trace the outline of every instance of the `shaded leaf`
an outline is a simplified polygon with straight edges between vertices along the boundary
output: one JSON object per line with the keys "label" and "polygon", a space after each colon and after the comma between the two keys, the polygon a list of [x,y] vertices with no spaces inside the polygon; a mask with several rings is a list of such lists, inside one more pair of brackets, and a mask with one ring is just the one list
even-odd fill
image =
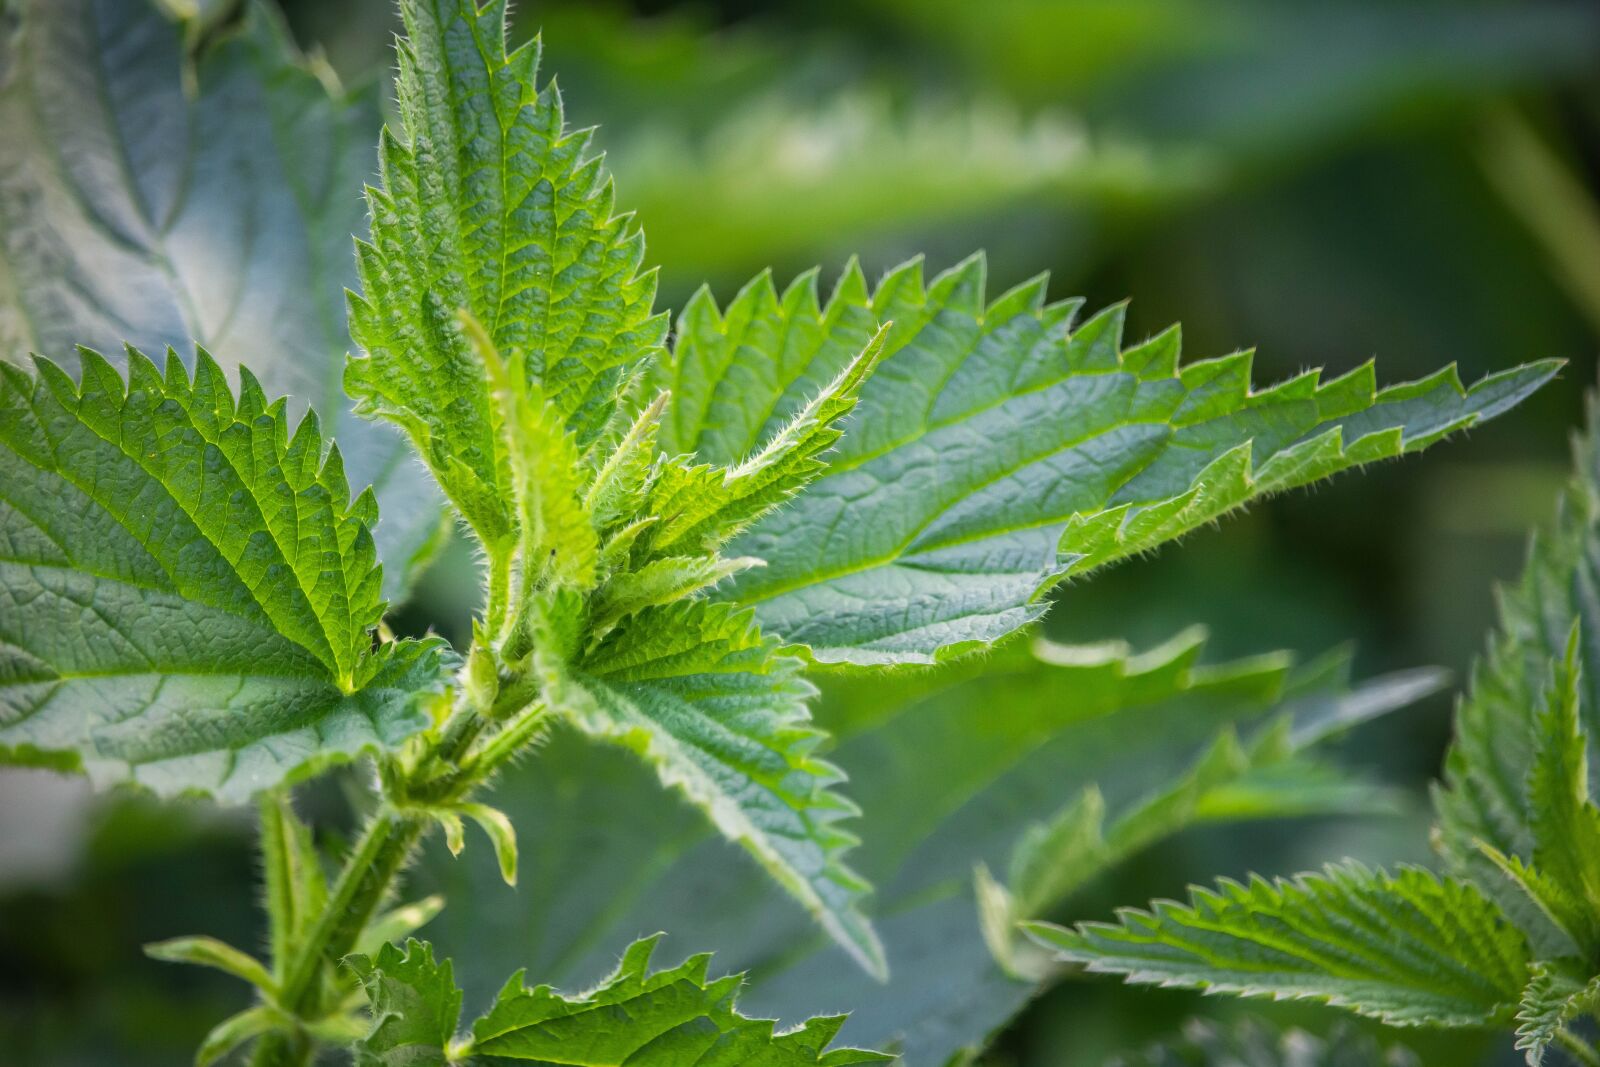
{"label": "shaded leaf", "polygon": [[398,432],[353,416],[340,379],[348,339],[341,289],[355,280],[351,240],[367,228],[357,191],[373,169],[372,142],[381,124],[376,91],[347,92],[300,55],[274,10],[251,3],[237,26],[205,35],[197,53],[188,47],[186,28],[163,15],[151,0],[22,0],[9,6],[12,21],[0,41],[0,284],[0,359],[23,364],[29,352],[66,355],[79,343],[119,357],[124,342],[152,353],[172,347],[186,356],[199,345],[256,372],[270,395],[288,395],[296,418],[310,402],[339,442],[354,486],[372,485],[384,514],[372,533],[386,562],[384,594],[395,600],[442,539],[442,504]]}

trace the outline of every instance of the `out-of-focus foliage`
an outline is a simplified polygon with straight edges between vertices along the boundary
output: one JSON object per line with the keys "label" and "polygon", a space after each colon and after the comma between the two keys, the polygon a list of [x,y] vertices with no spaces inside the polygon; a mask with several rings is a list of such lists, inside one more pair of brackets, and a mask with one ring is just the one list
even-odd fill
{"label": "out-of-focus foliage", "polygon": [[[491,993],[511,965],[577,985],[597,975],[631,930],[662,928],[686,944],[716,944],[724,965],[750,971],[747,1010],[789,1018],[850,1009],[842,1039],[864,1047],[896,1047],[914,1064],[939,1063],[977,1045],[1060,973],[998,965],[985,933],[973,885],[975,864],[1002,871],[1017,838],[1090,784],[1115,818],[1117,847],[1083,862],[1085,881],[1104,874],[1141,848],[1191,826],[1304,813],[1372,812],[1394,799],[1372,783],[1352,779],[1311,748],[1331,734],[1432,692],[1440,679],[1426,672],[1379,679],[1349,691],[1342,656],[1296,667],[1282,654],[1222,664],[1202,663],[1203,635],[1192,631],[1138,655],[1124,645],[1012,647],[992,660],[959,667],[967,681],[928,675],[938,690],[917,701],[894,700],[879,681],[823,699],[819,718],[840,740],[830,759],[845,770],[862,811],[855,861],[879,890],[874,907],[892,971],[886,985],[852,968],[844,954],[806,932],[804,915],[679,806],[648,802],[653,785],[628,762],[584,750],[562,731],[552,736],[538,775],[518,775],[502,783],[496,799],[518,823],[527,872],[515,897],[506,896],[483,857],[427,862],[428,888],[481,903],[476,909],[447,910],[429,930],[436,945],[456,957],[457,976],[473,999]],[[1026,903],[1047,915],[1072,902],[1076,885],[1057,885]]]}

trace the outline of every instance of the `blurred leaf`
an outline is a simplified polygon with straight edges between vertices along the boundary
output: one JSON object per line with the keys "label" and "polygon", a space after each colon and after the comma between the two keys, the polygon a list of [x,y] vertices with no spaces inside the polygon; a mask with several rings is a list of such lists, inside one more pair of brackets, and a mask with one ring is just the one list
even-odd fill
{"label": "blurred leaf", "polygon": [[[991,960],[969,888],[975,863],[1001,869],[1017,835],[1093,782],[1119,814],[1158,794],[1231,724],[1258,724],[1276,708],[1308,723],[1341,719],[1327,705],[1374,696],[1367,713],[1400,699],[1406,687],[1346,693],[1343,660],[1333,660],[1293,673],[1283,655],[1200,667],[1201,636],[1190,632],[1161,648],[1137,655],[1121,644],[1053,651],[1046,665],[1018,646],[994,655],[976,680],[942,688],[913,703],[871,711],[845,709],[844,733],[831,758],[852,775],[852,792],[862,803],[860,866],[879,887],[877,913],[891,968],[887,987],[855,972],[750,865],[741,869],[684,806],[662,804],[650,779],[631,764],[556,732],[536,768],[503,781],[495,798],[519,823],[525,872],[518,898],[494,897],[499,876],[485,863],[426,864],[426,873],[447,891],[485,902],[472,923],[448,911],[435,926],[437,942],[458,947],[463,979],[474,996],[491,994],[501,972],[519,960],[552,979],[583,981],[601,973],[618,937],[643,928],[668,928],[676,938],[711,947],[754,978],[746,1001],[753,1009],[791,1017],[852,1007],[847,1039],[873,1048],[900,1041],[912,1064],[936,1063],[981,1041],[1037,994],[1036,985],[1007,978]],[[818,710],[830,726],[830,702]]]}
{"label": "blurred leaf", "polygon": [[1261,1022],[1249,1019],[1223,1026],[1196,1019],[1185,1026],[1182,1039],[1110,1061],[1106,1067],[1381,1067],[1420,1067],[1420,1061],[1401,1046],[1382,1046],[1378,1041],[1343,1022],[1336,1024],[1323,1039],[1299,1030],[1278,1031]]}

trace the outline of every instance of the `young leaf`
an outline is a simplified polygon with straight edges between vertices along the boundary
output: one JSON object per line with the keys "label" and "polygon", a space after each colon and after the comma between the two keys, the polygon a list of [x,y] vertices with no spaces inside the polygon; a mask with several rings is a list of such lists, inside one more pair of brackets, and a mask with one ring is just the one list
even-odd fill
{"label": "young leaf", "polygon": [[516,354],[528,378],[585,447],[607,426],[632,371],[655,351],[665,334],[666,320],[653,314],[654,275],[639,273],[644,240],[629,218],[615,216],[611,179],[588,150],[589,132],[567,130],[558,90],[537,88],[538,42],[506,52],[505,0],[403,0],[406,35],[398,42],[400,138],[385,133],[380,146],[381,188],[368,190],[372,240],[359,245],[360,295],[350,297],[351,332],[364,354],[349,361],[345,380],[361,411],[394,420],[408,432],[450,498],[489,546],[501,545],[513,530],[506,462],[498,443],[483,367],[455,318],[463,308],[482,324],[496,350]]}
{"label": "young leaf", "polygon": [[883,353],[887,330],[879,329],[851,361],[762,446],[740,462],[724,470],[713,466],[681,467],[667,466],[658,474],[657,489],[648,502],[649,511],[662,519],[650,532],[651,547],[657,552],[683,546],[694,552],[714,548],[799,493],[825,470],[828,463],[821,458],[842,436],[841,424],[856,408],[860,392]]}
{"label": "young leaf", "polygon": [[367,1067],[409,1067],[413,1065],[533,1063],[548,1065],[648,1064],[652,1067],[801,1067],[808,1064],[837,1067],[886,1062],[894,1057],[855,1049],[827,1049],[845,1019],[841,1016],[814,1018],[795,1030],[776,1034],[773,1021],[747,1018],[736,1012],[742,975],[708,980],[709,955],[693,956],[675,968],[650,973],[649,963],[661,934],[631,944],[614,972],[588,993],[568,997],[545,985],[527,988],[521,971],[506,984],[486,1015],[474,1022],[470,1038],[454,1039],[462,995],[454,985],[449,962],[435,964],[431,946],[412,940],[403,951],[386,945],[376,960],[352,959],[373,1003],[374,1033],[357,1046],[356,1062]]}
{"label": "young leaf", "polygon": [[732,582],[726,598],[755,608],[763,628],[809,647],[816,659],[857,663],[930,662],[997,639],[1041,615],[1041,592],[1060,579],[1153,548],[1262,495],[1310,483],[1350,467],[1413,451],[1508,408],[1554,375],[1557,364],[1540,363],[1490,376],[1466,391],[1451,367],[1419,382],[1378,390],[1370,364],[1328,383],[1313,372],[1253,393],[1248,352],[1180,367],[1176,329],[1124,350],[1120,305],[1069,330],[1080,302],[1046,304],[1042,276],[986,303],[984,261],[976,256],[924,285],[920,261],[895,269],[871,292],[852,263],[825,306],[818,302],[815,274],[803,276],[780,296],[765,275],[746,288],[723,315],[704,295],[686,307],[673,351],[651,383],[672,390],[661,446],[712,463],[734,463],[862,350],[879,322],[893,321],[880,366],[862,390],[857,414],[824,473],[791,507],[772,513],[738,540],[732,550],[768,560],[768,567]]}
{"label": "young leaf", "polygon": [[561,415],[545,400],[541,389],[528,381],[522,359],[506,362],[480,323],[463,311],[461,321],[487,373],[498,428],[502,438],[515,510],[515,525],[519,533],[524,588],[537,588],[548,580],[586,589],[594,584],[598,549],[597,534],[581,498],[584,470],[579,450]]}
{"label": "young leaf", "polygon": [[449,1055],[460,1016],[462,994],[455,984],[451,961],[436,962],[431,944],[409,938],[403,951],[392,944],[383,944],[374,958],[356,954],[345,961],[363,985],[371,1008],[372,1030],[353,1049],[356,1067],[443,1067],[456,1061]]}
{"label": "young leaf", "polygon": [[210,1067],[247,1042],[283,1025],[281,1014],[266,1006],[260,1005],[235,1014],[222,1021],[208,1032],[195,1056],[195,1067]]}
{"label": "young leaf", "polygon": [[[1522,579],[1499,596],[1500,629],[1473,668],[1469,687],[1457,710],[1455,738],[1446,760],[1443,786],[1435,790],[1439,847],[1454,869],[1478,882],[1521,924],[1542,954],[1559,955],[1574,950],[1568,934],[1556,929],[1521,887],[1503,876],[1512,868],[1492,858],[1543,864],[1538,847],[1543,837],[1544,853],[1563,853],[1560,830],[1547,826],[1557,808],[1539,811],[1528,787],[1539,749],[1569,761],[1579,754],[1570,739],[1559,745],[1549,730],[1564,720],[1569,733],[1575,716],[1593,762],[1600,723],[1600,646],[1589,638],[1572,643],[1575,622],[1585,636],[1600,632],[1600,534],[1600,438],[1595,437],[1596,407],[1590,400],[1589,431],[1574,443],[1575,475],[1562,497],[1554,524],[1532,537]],[[1569,768],[1567,800],[1544,798],[1570,813],[1575,784]],[[1551,693],[1552,665],[1564,671],[1564,681]],[[1576,655],[1565,668],[1569,648]]]}
{"label": "young leaf", "polygon": [[129,349],[127,382],[93,351],[81,350],[82,387],[49,361],[39,361],[36,374],[0,367],[0,760],[27,760],[44,750],[102,782],[133,781],[165,794],[199,790],[233,801],[367,749],[394,747],[430,723],[425,704],[444,678],[438,642],[398,642],[373,649],[371,632],[383,611],[370,527],[377,515],[369,492],[351,502],[338,450],[324,445],[314,415],[290,432],[283,400],[270,403],[248,372],[236,401],[218,365],[202,350],[194,378],[169,354],[165,377],[139,352]]}
{"label": "young leaf", "polygon": [[241,979],[269,994],[274,993],[277,987],[273,978],[259,960],[215,938],[193,935],[145,945],[144,951],[149,957],[166,962],[182,963],[215,968]]}
{"label": "young leaf", "polygon": [[340,445],[351,482],[373,487],[384,519],[372,532],[385,565],[383,594],[397,601],[419,566],[442,541],[443,503],[398,431],[354,416],[340,380],[348,340],[341,288],[356,281],[350,235],[367,230],[357,190],[373,169],[372,142],[381,124],[377,89],[348,92],[334,83],[330,68],[302,57],[272,4],[235,4],[225,29],[175,22],[153,1],[20,0],[10,4],[0,54],[0,172],[6,176],[0,216],[0,359],[24,366],[29,352],[66,354],[81,343],[120,361],[124,341],[149,353],[174,348],[187,357],[197,344],[254,370],[271,396],[288,395],[295,418],[308,400]]}
{"label": "young leaf", "polygon": [[[1558,663],[1546,706],[1537,718],[1527,790],[1527,810],[1531,813],[1532,865],[1525,887],[1570,937],[1586,959],[1600,954],[1600,811],[1590,800],[1587,743],[1579,719],[1581,673],[1577,662],[1581,641],[1580,624],[1574,624],[1564,663]],[[1514,871],[1523,865],[1514,862],[1509,865]]]}
{"label": "young leaf", "polygon": [[1600,994],[1600,977],[1587,977],[1585,968],[1570,959],[1535,962],[1531,978],[1523,994],[1516,1017],[1518,1023],[1516,1049],[1526,1051],[1526,1062],[1532,1067],[1540,1067],[1547,1049],[1571,1022],[1594,1005]]}
{"label": "young leaf", "polygon": [[1123,974],[1130,983],[1155,984],[1278,999],[1316,999],[1397,1025],[1477,1026],[1503,1024],[1513,1017],[1530,969],[1526,942],[1495,905],[1472,884],[1440,879],[1421,868],[1403,867],[1396,876],[1348,863],[1273,884],[1254,877],[1247,886],[1223,879],[1214,890],[1194,888],[1189,905],[1158,901],[1150,912],[1123,909],[1119,924],[1085,923],[1073,931],[1045,923],[1028,924],[1026,930],[1043,945],[1095,972]]}
{"label": "young leaf", "polygon": [[[1415,672],[1388,679],[1358,696],[1316,703],[1279,716],[1244,745],[1233,726],[1225,727],[1193,763],[1105,825],[1105,801],[1093,785],[1048,821],[1029,826],[1018,840],[1010,859],[1008,885],[1002,886],[981,866],[976,877],[980,922],[992,953],[1007,973],[1038,981],[1060,966],[1018,935],[1018,923],[1043,916],[1073,895],[1081,886],[1150,845],[1198,823],[1311,814],[1383,811],[1393,806],[1384,792],[1303,754],[1304,749],[1366,717],[1419,699],[1443,685],[1437,672]],[[1068,649],[1044,643],[1058,657]]]}
{"label": "young leaf", "polygon": [[844,865],[842,857],[858,840],[837,824],[859,811],[831,788],[844,776],[813,753],[825,735],[811,724],[805,701],[816,692],[801,676],[801,661],[779,654],[776,643],[761,636],[746,612],[703,601],[680,601],[667,607],[647,609],[610,635],[570,672],[550,667],[547,687],[552,706],[587,734],[632,748],[654,766],[664,784],[677,789],[707,814],[725,836],[745,847],[788,892],[805,906],[830,935],[874,975],[886,975],[887,966],[879,939],[860,907],[870,887]]}

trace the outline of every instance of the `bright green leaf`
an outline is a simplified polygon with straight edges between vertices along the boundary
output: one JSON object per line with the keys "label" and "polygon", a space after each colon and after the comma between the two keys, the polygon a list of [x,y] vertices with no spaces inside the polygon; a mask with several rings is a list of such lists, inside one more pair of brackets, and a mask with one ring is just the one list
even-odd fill
{"label": "bright green leaf", "polygon": [[364,354],[349,362],[344,380],[363,413],[381,415],[402,425],[456,506],[491,548],[507,542],[513,530],[506,458],[498,444],[483,366],[456,319],[462,309],[480,322],[497,350],[514,358],[585,447],[607,427],[635,368],[652,355],[665,334],[665,318],[653,315],[654,275],[640,273],[643,237],[627,217],[615,216],[612,184],[598,158],[588,154],[589,132],[568,130],[556,87],[537,88],[538,43],[506,52],[505,0],[406,0],[401,6],[407,34],[398,41],[400,136],[384,135],[380,148],[382,187],[368,190],[372,238],[358,247],[361,294],[350,299],[351,332]]}
{"label": "bright green leaf", "polygon": [[345,962],[361,981],[371,1007],[372,1029],[354,1048],[354,1061],[357,1067],[444,1067],[452,1060],[447,1056],[459,1021],[462,993],[455,985],[451,961],[436,962],[431,945],[410,938],[403,949],[385,943],[373,957],[354,955]]}
{"label": "bright green leaf", "polygon": [[377,516],[370,492],[350,502],[339,451],[323,441],[314,415],[291,430],[282,400],[269,403],[255,379],[244,372],[237,402],[217,364],[202,351],[193,380],[176,357],[168,357],[165,378],[145,356],[130,349],[128,382],[97,354],[82,349],[83,386],[45,360],[34,374],[0,364],[0,744],[0,756],[40,750],[63,753],[100,783],[134,781],[164,794],[201,790],[233,801],[367,750],[397,746],[430,722],[425,704],[442,679],[438,642],[400,642],[373,649],[372,629],[382,615],[381,580],[369,527]]}
{"label": "bright green leaf", "polygon": [[403,950],[386,945],[375,960],[352,959],[373,1004],[374,1032],[357,1046],[356,1063],[365,1067],[422,1067],[449,1064],[495,1064],[521,1062],[589,1067],[634,1064],[656,1067],[837,1067],[889,1061],[893,1057],[847,1048],[827,1050],[843,1021],[843,1016],[814,1018],[787,1033],[776,1033],[773,1021],[745,1018],[736,1009],[743,976],[707,979],[709,955],[693,956],[677,967],[650,973],[649,964],[660,935],[630,945],[615,971],[587,993],[568,997],[547,985],[527,988],[520,971],[506,984],[487,1013],[473,1024],[470,1038],[455,1039],[462,994],[454,985],[450,962],[435,963],[431,946],[412,940]]}
{"label": "bright green leaf", "polygon": [[1220,881],[1215,889],[1193,888],[1189,905],[1158,901],[1150,912],[1123,909],[1119,924],[1084,923],[1074,931],[1044,923],[1028,924],[1027,931],[1044,946],[1094,972],[1121,974],[1131,983],[1182,987],[1277,999],[1314,999],[1353,1010],[1393,1025],[1481,1026],[1503,1024],[1511,1020],[1529,974],[1527,943],[1494,904],[1470,883],[1442,880],[1421,868],[1403,867],[1396,876],[1348,863],[1288,880]]}
{"label": "bright green leaf", "polygon": [[661,446],[712,463],[734,463],[860,352],[880,322],[894,322],[882,358],[826,471],[793,505],[771,514],[732,546],[770,564],[733,582],[726,597],[755,607],[763,628],[809,647],[818,659],[859,663],[927,662],[996,640],[1042,614],[1041,592],[1057,581],[1157,546],[1264,494],[1304,485],[1351,467],[1413,451],[1506,409],[1553,376],[1559,364],[1541,363],[1489,376],[1466,391],[1451,367],[1419,382],[1377,390],[1371,364],[1329,382],[1312,373],[1252,392],[1249,352],[1180,366],[1177,330],[1124,349],[1122,306],[1111,307],[1071,329],[1080,301],[1046,304],[1043,276],[988,301],[983,258],[975,256],[925,285],[919,260],[893,270],[871,292],[853,263],[825,305],[818,300],[815,274],[804,275],[780,295],[766,275],[750,283],[724,314],[703,294],[685,309],[672,353],[654,381],[672,391]]}
{"label": "bright green leaf", "polygon": [[1581,965],[1570,959],[1537,962],[1533,965],[1532,976],[1523,994],[1516,1017],[1518,1024],[1516,1049],[1525,1051],[1528,1067],[1540,1067],[1544,1060],[1546,1050],[1570,1023],[1584,1012],[1591,1009],[1600,995],[1600,977],[1589,977]]}
{"label": "bright green leaf", "polygon": [[[1542,954],[1559,955],[1574,950],[1569,934],[1556,929],[1517,881],[1548,879],[1541,870],[1524,878],[1513,873],[1554,858],[1560,864],[1562,830],[1549,825],[1557,810],[1538,810],[1528,786],[1540,750],[1569,761],[1579,757],[1569,731],[1580,728],[1589,749],[1583,758],[1592,765],[1600,730],[1600,646],[1587,637],[1600,631],[1600,439],[1594,435],[1595,406],[1590,403],[1590,431],[1575,442],[1575,476],[1562,496],[1555,522],[1532,538],[1523,577],[1499,597],[1500,627],[1473,668],[1468,691],[1457,710],[1455,737],[1446,761],[1443,786],[1435,791],[1440,848],[1455,870],[1481,884],[1521,924]],[[1565,810],[1571,813],[1576,783],[1569,766]],[[1575,624],[1586,638],[1570,645],[1577,657],[1564,668]],[[1550,734],[1553,725],[1570,736],[1564,744]],[[1553,666],[1563,678],[1551,693]],[[1572,904],[1582,908],[1580,893]]]}
{"label": "bright green leaf", "polygon": [[632,748],[656,769],[663,783],[682,792],[728,838],[745,847],[871,974],[884,975],[888,969],[878,937],[860,907],[869,888],[841,859],[858,839],[838,824],[859,810],[832,789],[844,776],[813,753],[825,735],[811,724],[805,701],[816,692],[801,676],[801,661],[778,653],[776,643],[762,637],[747,613],[704,601],[681,601],[668,607],[647,609],[603,641],[571,672],[555,669],[547,689],[554,708],[587,734]]}

